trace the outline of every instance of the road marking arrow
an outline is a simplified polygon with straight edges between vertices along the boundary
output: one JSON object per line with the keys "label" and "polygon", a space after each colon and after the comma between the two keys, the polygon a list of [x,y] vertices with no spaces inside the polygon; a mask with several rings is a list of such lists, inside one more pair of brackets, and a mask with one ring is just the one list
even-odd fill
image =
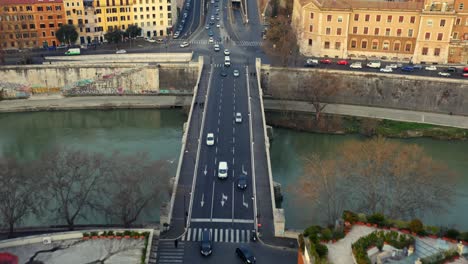
{"label": "road marking arrow", "polygon": [[207,173],[207,165],[205,165],[204,173],[205,177]]}
{"label": "road marking arrow", "polygon": [[223,208],[225,203],[228,199],[227,195],[226,194],[225,196],[223,192],[222,195],[221,204]]}
{"label": "road marking arrow", "polygon": [[247,202],[245,202],[244,195],[243,193],[243,206],[247,208],[249,207],[247,206],[249,206]]}
{"label": "road marking arrow", "polygon": [[244,170],[244,165],[242,165],[242,173],[245,175],[247,175],[247,171]]}
{"label": "road marking arrow", "polygon": [[204,205],[204,193],[202,194],[201,207],[205,206]]}

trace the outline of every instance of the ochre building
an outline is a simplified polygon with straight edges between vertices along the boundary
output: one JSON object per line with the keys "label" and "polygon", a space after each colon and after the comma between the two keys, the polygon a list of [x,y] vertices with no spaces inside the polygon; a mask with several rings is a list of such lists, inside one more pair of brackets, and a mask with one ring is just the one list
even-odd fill
{"label": "ochre building", "polygon": [[[463,40],[455,42],[453,32],[458,31],[458,37],[466,35],[466,24],[457,25],[458,21],[465,23],[467,14],[462,13],[465,3],[460,10],[460,4],[455,1],[438,2],[434,1],[370,1],[344,0],[294,0],[292,24],[298,36],[298,42],[302,53],[308,56],[340,58],[375,58],[404,61],[419,63],[466,63],[466,42]],[[468,1],[468,0],[460,0],[460,3]]]}

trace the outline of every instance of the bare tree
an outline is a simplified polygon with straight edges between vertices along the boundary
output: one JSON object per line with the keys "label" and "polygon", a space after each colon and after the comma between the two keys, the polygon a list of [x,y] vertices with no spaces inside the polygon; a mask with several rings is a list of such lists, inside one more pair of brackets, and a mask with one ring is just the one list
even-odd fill
{"label": "bare tree", "polygon": [[303,98],[307,101],[311,102],[315,110],[315,118],[317,122],[319,122],[321,113],[326,106],[326,100],[330,97],[336,94],[342,86],[342,80],[333,74],[331,73],[320,71],[315,71],[310,77],[306,77],[299,86],[299,90],[297,94],[298,98]]}
{"label": "bare tree", "polygon": [[39,214],[42,206],[41,189],[37,183],[37,179],[33,178],[26,169],[24,164],[19,164],[16,159],[10,158],[0,158],[0,219],[3,225],[8,226],[8,237],[13,237],[14,227],[23,221],[25,218],[34,214]]}
{"label": "bare tree", "polygon": [[419,213],[429,210],[437,212],[443,210],[453,197],[454,175],[449,169],[427,156],[422,148],[416,145],[402,144],[379,137],[365,141],[353,141],[345,143],[339,150],[339,155],[330,160],[321,160],[312,156],[305,166],[306,173],[301,183],[306,194],[311,194],[315,197],[322,195],[326,199],[331,199],[327,203],[329,216],[336,217],[336,213],[341,210],[341,203],[340,196],[336,192],[346,195],[346,199],[351,202],[347,204],[353,210],[369,213],[382,213],[390,217],[397,218],[413,217]]}
{"label": "bare tree", "polygon": [[302,191],[300,192],[310,199],[316,201],[317,205],[326,212],[327,218],[327,222],[331,224],[342,215],[342,212],[346,205],[346,200],[345,189],[343,185],[343,178],[339,167],[339,163],[335,160],[323,160],[318,156],[314,154],[309,158],[304,158],[305,162],[304,174],[299,185]]}
{"label": "bare tree", "polygon": [[269,29],[266,34],[267,41],[264,42],[263,48],[268,55],[278,58],[282,66],[287,66],[292,58],[295,65],[295,60],[298,56],[299,50],[296,39],[296,35],[292,29],[289,19],[284,15],[279,15],[278,17],[270,19],[270,24]]}
{"label": "bare tree", "polygon": [[105,183],[105,177],[108,170],[101,154],[86,152],[63,147],[57,147],[57,148],[44,152],[38,162],[38,174],[48,183],[44,186],[50,195],[50,199],[52,200],[53,210],[58,219],[65,221],[71,231],[73,230],[77,219],[81,218],[86,219],[85,214],[87,209],[88,210],[97,208],[100,203],[98,195]]}
{"label": "bare tree", "polygon": [[110,159],[111,165],[109,170],[108,181],[104,199],[104,210],[108,218],[119,221],[127,228],[131,226],[138,218],[146,207],[151,203],[156,201],[164,196],[167,192],[169,181],[169,167],[167,161],[151,161],[146,153],[139,153],[135,155],[123,155],[119,153],[114,153]]}

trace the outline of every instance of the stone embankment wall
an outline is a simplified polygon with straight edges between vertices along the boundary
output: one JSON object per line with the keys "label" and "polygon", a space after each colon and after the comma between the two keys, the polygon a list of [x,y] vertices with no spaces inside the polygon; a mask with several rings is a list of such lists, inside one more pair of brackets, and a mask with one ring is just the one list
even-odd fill
{"label": "stone embankment wall", "polygon": [[95,83],[99,87],[117,88],[122,87],[126,89],[139,90],[148,90],[159,91],[160,89],[171,90],[181,90],[193,92],[193,88],[196,82],[196,78],[198,71],[198,63],[176,63],[155,65],[141,64],[131,64],[127,63],[106,65],[98,64],[76,64],[70,63],[69,65],[65,64],[38,65],[30,66],[10,66],[0,67],[0,82],[4,82],[27,85],[34,88],[65,89],[75,86],[81,82]]}
{"label": "stone embankment wall", "polygon": [[443,113],[451,113],[461,115],[468,115],[468,81],[460,79],[448,79],[419,76],[343,71],[300,68],[279,68],[262,65],[261,83],[265,96],[271,96],[276,99],[304,100],[311,96],[311,89],[306,88],[315,85],[321,86],[334,85],[339,89],[334,95],[326,97],[324,101],[331,103],[379,107]]}

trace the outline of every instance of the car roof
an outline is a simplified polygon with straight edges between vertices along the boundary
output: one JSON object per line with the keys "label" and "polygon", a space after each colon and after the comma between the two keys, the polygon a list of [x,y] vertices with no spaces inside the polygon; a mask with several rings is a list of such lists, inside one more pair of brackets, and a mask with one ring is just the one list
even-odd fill
{"label": "car roof", "polygon": [[238,248],[243,252],[246,257],[248,257],[253,256],[252,252],[246,247],[242,246]]}

